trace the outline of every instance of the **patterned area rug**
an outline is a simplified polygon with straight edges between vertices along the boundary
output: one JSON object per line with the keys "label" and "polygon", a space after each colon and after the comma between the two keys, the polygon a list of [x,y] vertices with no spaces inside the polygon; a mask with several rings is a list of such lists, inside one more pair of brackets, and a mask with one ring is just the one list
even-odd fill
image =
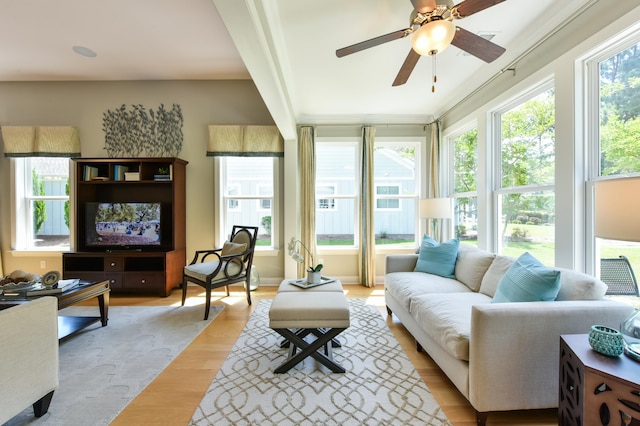
{"label": "patterned area rug", "polygon": [[[32,425],[79,426],[107,425],[222,311],[223,306],[212,306],[208,321],[203,321],[203,306],[165,307],[158,306],[146,307],[109,307],[109,322],[107,327],[102,327],[98,323],[60,343],[60,380],[58,389],[54,393],[49,412],[39,419],[34,417],[32,407],[28,408],[8,422],[4,426]],[[97,307],[79,306],[66,308],[60,314],[83,316],[96,315]]]}
{"label": "patterned area rug", "polygon": [[308,358],[285,374],[274,374],[273,370],[287,358],[287,350],[279,348],[280,336],[268,327],[268,312],[271,301],[261,301],[252,315],[193,416],[190,424],[199,426],[210,425],[424,425],[434,426],[451,424],[384,321],[378,310],[359,299],[351,299],[351,326],[337,337],[343,347],[333,349],[334,359],[348,370],[345,374],[333,373],[312,358]]}

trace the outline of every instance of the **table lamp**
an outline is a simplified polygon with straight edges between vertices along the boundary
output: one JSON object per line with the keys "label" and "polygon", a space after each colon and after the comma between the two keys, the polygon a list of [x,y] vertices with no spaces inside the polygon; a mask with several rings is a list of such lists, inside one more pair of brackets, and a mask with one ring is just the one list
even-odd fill
{"label": "table lamp", "polygon": [[424,219],[432,220],[433,228],[433,238],[441,242],[441,235],[438,234],[438,230],[441,234],[442,230],[438,228],[438,222],[440,222],[444,219],[450,219],[453,214],[453,198],[429,198],[420,200],[420,217]]}
{"label": "table lamp", "polygon": [[[636,242],[640,242],[640,222],[637,217],[640,206],[640,177],[615,178],[595,182],[595,237],[607,239]],[[622,322],[620,330],[625,340],[624,354],[637,361],[640,361],[640,310],[636,310],[633,315]]]}

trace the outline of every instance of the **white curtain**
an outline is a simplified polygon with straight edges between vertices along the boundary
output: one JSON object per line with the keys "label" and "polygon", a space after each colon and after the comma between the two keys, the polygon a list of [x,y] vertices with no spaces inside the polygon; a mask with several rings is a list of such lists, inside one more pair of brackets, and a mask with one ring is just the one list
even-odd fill
{"label": "white curtain", "polygon": [[374,206],[375,199],[374,194],[374,152],[375,128],[371,127],[363,127],[362,132],[362,152],[361,156],[362,164],[362,170],[360,178],[360,239],[359,262],[359,272],[361,284],[366,287],[375,287],[375,239]]}
{"label": "white curtain", "polygon": [[[313,256],[317,263],[316,235],[315,228],[316,228],[315,215],[316,208],[315,193],[315,172],[316,168],[315,147],[315,128],[311,126],[305,126],[300,128],[300,141],[298,153],[298,167],[300,199],[300,241],[306,246]],[[305,262],[298,265],[298,277],[305,276],[305,265],[309,267],[311,260],[305,251]]]}

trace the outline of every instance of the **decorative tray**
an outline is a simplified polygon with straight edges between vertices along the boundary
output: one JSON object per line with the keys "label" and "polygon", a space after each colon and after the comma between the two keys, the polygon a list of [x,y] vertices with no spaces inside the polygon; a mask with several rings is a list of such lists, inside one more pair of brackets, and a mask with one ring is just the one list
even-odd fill
{"label": "decorative tray", "polygon": [[39,279],[35,280],[16,283],[9,283],[0,286],[0,294],[6,295],[16,293],[24,293],[27,291],[40,285],[40,280]]}
{"label": "decorative tray", "polygon": [[319,283],[308,283],[307,278],[303,278],[294,280],[287,281],[291,284],[304,289],[318,286],[330,283],[336,281],[336,280],[337,279],[329,277],[323,276],[321,278],[321,282]]}

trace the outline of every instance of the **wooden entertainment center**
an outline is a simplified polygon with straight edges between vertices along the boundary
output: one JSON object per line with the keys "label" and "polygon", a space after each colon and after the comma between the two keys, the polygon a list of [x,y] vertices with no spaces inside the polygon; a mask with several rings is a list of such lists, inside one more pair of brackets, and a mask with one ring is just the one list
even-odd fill
{"label": "wooden entertainment center", "polygon": [[[74,252],[63,253],[63,277],[97,281],[108,280],[113,293],[132,293],[155,294],[166,297],[181,284],[183,269],[186,263],[186,161],[176,158],[83,158],[74,160],[74,165],[70,171],[73,190],[71,199],[75,216]],[[114,234],[97,233],[98,216],[97,209],[130,209],[137,205],[160,207],[158,220],[110,222],[103,225]],[[123,243],[108,243],[110,236],[122,237]],[[158,235],[156,239],[131,236],[132,235]]]}

